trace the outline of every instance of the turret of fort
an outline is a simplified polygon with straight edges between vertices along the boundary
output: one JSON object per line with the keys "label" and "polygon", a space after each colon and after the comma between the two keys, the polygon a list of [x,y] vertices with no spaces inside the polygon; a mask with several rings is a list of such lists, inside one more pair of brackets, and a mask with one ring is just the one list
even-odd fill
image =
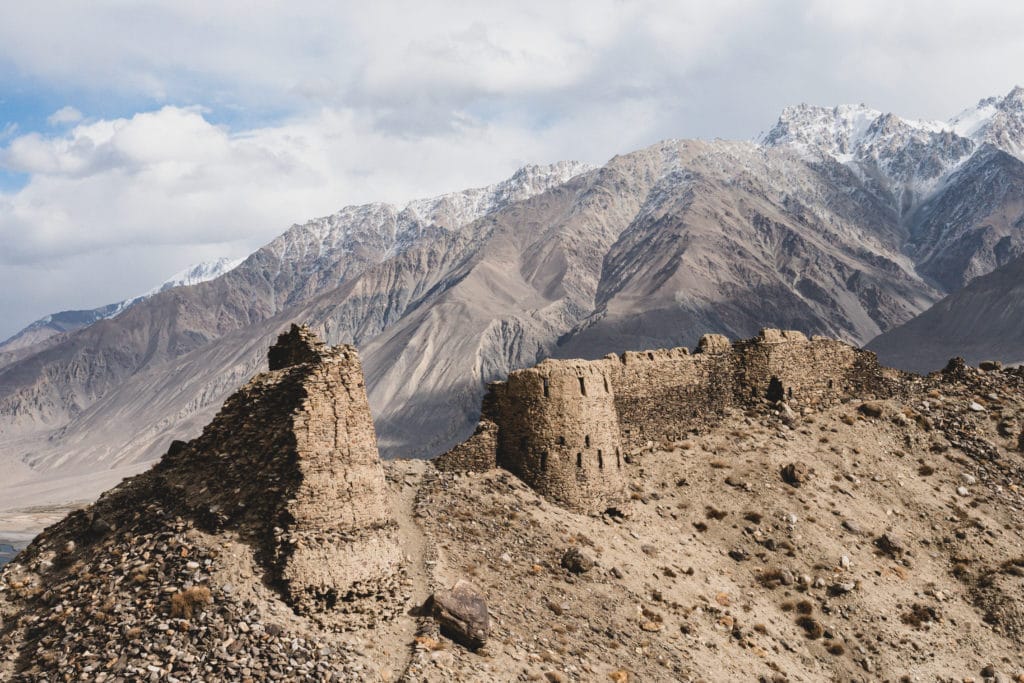
{"label": "turret of fort", "polygon": [[566,507],[588,512],[600,509],[623,490],[621,439],[619,422],[607,369],[600,363],[558,361],[547,360],[534,368],[512,372],[506,383],[492,385],[491,408],[499,426],[495,457],[498,465],[512,472],[544,496]]}
{"label": "turret of fort", "polygon": [[600,511],[614,503],[624,487],[620,465],[624,454],[657,442],[679,440],[687,431],[716,422],[730,408],[785,401],[794,407],[821,407],[849,396],[883,395],[887,386],[874,354],[822,336],[809,339],[800,332],[765,329],[755,338],[731,343],[723,335],[704,335],[695,354],[684,348],[632,351],[594,361],[548,360],[531,369],[512,372],[507,381],[491,383],[483,405],[481,429],[469,441],[437,459],[439,468],[483,470],[497,465],[514,473],[541,494],[566,508],[589,512]]}

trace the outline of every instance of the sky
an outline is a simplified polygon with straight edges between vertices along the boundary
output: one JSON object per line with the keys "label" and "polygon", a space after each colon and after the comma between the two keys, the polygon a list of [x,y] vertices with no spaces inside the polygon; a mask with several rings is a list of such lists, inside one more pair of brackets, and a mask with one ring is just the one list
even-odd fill
{"label": "sky", "polygon": [[985,97],[1004,94],[1024,80],[1024,3],[999,1],[883,0],[668,1],[624,0],[473,2],[428,0],[360,2],[145,0],[0,2],[0,340],[51,311],[101,306],[145,291],[190,264],[223,256],[243,257],[296,223],[331,213],[346,205],[376,201],[399,202],[499,181],[524,164],[573,159],[597,163],[666,138],[753,138],[771,126],[786,105],[860,103],[913,118],[946,119]]}

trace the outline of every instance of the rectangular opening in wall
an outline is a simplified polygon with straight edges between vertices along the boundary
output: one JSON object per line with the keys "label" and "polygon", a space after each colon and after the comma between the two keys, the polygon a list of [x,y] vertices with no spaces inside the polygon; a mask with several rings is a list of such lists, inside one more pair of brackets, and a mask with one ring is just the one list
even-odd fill
{"label": "rectangular opening in wall", "polygon": [[586,391],[585,380],[582,376],[578,378],[579,382],[581,395],[586,396]]}
{"label": "rectangular opening in wall", "polygon": [[582,453],[578,452],[576,458],[576,465],[578,468],[582,468]]}
{"label": "rectangular opening in wall", "polygon": [[550,388],[549,379],[547,378],[542,378],[543,386],[543,397],[549,397]]}
{"label": "rectangular opening in wall", "polygon": [[604,389],[606,393],[610,393],[610,390],[607,377],[604,377],[603,380]]}
{"label": "rectangular opening in wall", "polygon": [[567,445],[566,444],[566,440],[564,436],[559,436],[557,439],[557,444],[561,446]]}
{"label": "rectangular opening in wall", "polygon": [[585,435],[585,447],[588,448],[590,447],[590,437],[589,435]]}
{"label": "rectangular opening in wall", "polygon": [[619,448],[617,447],[615,451],[616,457],[616,464],[617,468],[621,469],[621,452]]}
{"label": "rectangular opening in wall", "polygon": [[598,463],[599,469],[603,469],[603,454],[601,449],[598,449],[597,452]]}

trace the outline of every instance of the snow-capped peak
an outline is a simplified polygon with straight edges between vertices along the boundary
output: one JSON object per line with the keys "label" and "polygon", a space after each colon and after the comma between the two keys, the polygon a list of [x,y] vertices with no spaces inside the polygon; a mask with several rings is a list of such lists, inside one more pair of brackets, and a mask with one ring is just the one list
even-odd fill
{"label": "snow-capped peak", "polygon": [[832,158],[846,165],[863,178],[873,183],[881,183],[897,196],[910,189],[915,201],[939,185],[983,144],[989,144],[1024,160],[1024,88],[1017,87],[1005,96],[986,99],[947,122],[908,119],[860,105],[843,105],[829,108],[803,104],[785,109],[774,127],[758,141],[764,147],[789,147],[809,159]]}
{"label": "snow-capped peak", "polygon": [[1003,98],[991,97],[979,101],[977,105],[962,112],[949,121],[949,125],[959,135],[970,138],[979,144],[988,143],[1000,148],[1024,160],[1024,88],[1016,86]]}
{"label": "snow-capped peak", "polygon": [[5,341],[0,342],[0,350],[10,351],[29,346],[61,333],[70,332],[90,325],[98,321],[113,318],[133,305],[171,288],[198,284],[218,277],[237,267],[244,259],[220,258],[214,261],[204,262],[189,267],[172,276],[159,285],[141,295],[89,310],[68,310],[48,315],[32,323]]}
{"label": "snow-capped peak", "polygon": [[944,131],[948,126],[940,122],[906,119],[862,105],[840,105],[831,108],[803,104],[785,108],[775,126],[759,140],[761,144],[767,146],[790,145],[807,154],[828,154],[842,161],[848,161],[855,157],[858,151],[881,137],[895,136],[921,138]]}
{"label": "snow-capped peak", "polygon": [[213,261],[202,262],[190,266],[176,273],[159,285],[138,296],[104,307],[107,312],[101,318],[112,318],[131,306],[160,293],[176,287],[194,285],[214,279],[232,270],[245,260],[222,257]]}
{"label": "snow-capped peak", "polygon": [[824,152],[835,155],[849,155],[872,123],[882,114],[864,105],[842,105],[829,108],[805,104],[785,107],[775,126],[762,137],[761,143],[767,146],[790,145],[804,152]]}
{"label": "snow-capped peak", "polygon": [[243,262],[244,258],[235,259],[223,257],[212,261],[202,262],[188,267],[170,277],[160,285],[148,291],[140,297],[136,297],[135,300],[148,297],[175,287],[194,285],[211,280],[232,270]]}

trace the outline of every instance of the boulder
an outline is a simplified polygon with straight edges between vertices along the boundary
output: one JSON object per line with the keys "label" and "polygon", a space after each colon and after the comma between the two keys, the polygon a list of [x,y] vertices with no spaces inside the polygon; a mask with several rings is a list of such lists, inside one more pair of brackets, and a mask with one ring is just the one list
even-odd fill
{"label": "boulder", "polygon": [[870,401],[862,403],[858,408],[858,411],[865,416],[873,418],[881,418],[885,411],[885,407],[884,403],[877,401]]}
{"label": "boulder", "polygon": [[585,573],[594,567],[596,563],[594,559],[577,547],[572,547],[565,551],[561,559],[561,566],[571,572],[577,574]]}
{"label": "boulder", "polygon": [[905,551],[905,546],[899,538],[891,533],[884,533],[875,540],[875,545],[884,553],[895,558],[901,556]]}
{"label": "boulder", "polygon": [[442,634],[470,649],[476,649],[484,645],[489,637],[490,621],[486,598],[474,585],[464,580],[459,580],[449,591],[436,591],[431,599],[431,615],[439,624]]}

